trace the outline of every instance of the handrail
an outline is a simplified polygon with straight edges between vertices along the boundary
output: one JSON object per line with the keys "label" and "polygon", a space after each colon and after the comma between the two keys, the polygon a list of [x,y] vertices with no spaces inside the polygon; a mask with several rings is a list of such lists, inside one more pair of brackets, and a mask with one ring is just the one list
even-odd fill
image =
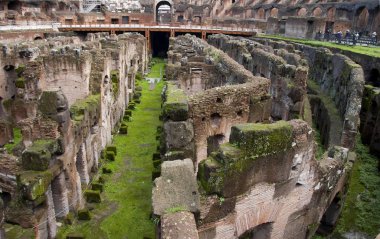
{"label": "handrail", "polygon": [[170,24],[166,25],[158,24],[154,25],[150,24],[64,24],[66,25],[61,25],[57,27],[60,28],[64,28],[68,29],[73,28],[110,28],[114,29],[123,28],[129,28],[158,29],[166,29],[164,28],[173,29],[177,29],[200,30],[223,30],[227,31],[246,32],[254,32],[258,31],[256,29],[240,27],[235,26],[235,27],[218,26],[212,25],[214,26],[200,25],[188,25]]}

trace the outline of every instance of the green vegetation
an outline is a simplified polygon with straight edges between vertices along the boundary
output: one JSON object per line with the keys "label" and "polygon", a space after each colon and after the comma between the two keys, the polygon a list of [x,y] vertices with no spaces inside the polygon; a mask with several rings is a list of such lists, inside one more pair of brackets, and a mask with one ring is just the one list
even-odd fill
{"label": "green vegetation", "polygon": [[71,118],[72,120],[77,121],[82,121],[86,112],[88,112],[93,111],[99,107],[100,107],[100,95],[91,95],[86,98],[85,99],[76,101],[70,108]]}
{"label": "green vegetation", "polygon": [[356,149],[357,159],[352,170],[351,178],[350,178],[348,191],[341,217],[334,234],[339,235],[343,234],[344,232],[355,231],[359,231],[367,234],[373,238],[380,233],[380,175],[377,167],[379,159],[372,155],[370,155],[368,147],[362,144],[359,136],[358,135]]}
{"label": "green vegetation", "polygon": [[22,138],[21,129],[17,128],[13,128],[13,143],[9,143],[4,146],[9,154],[12,154],[13,150],[22,140]]}
{"label": "green vegetation", "polygon": [[24,89],[25,87],[25,79],[23,77],[19,77],[15,82],[16,87],[19,88]]}
{"label": "green vegetation", "polygon": [[33,142],[33,145],[29,147],[23,152],[22,157],[22,165],[24,169],[29,170],[43,171],[48,169],[52,156],[57,152],[62,152],[57,140],[46,139],[40,139]]}
{"label": "green vegetation", "polygon": [[187,96],[183,90],[178,88],[176,85],[169,83],[167,84],[166,101],[163,106],[163,114],[165,118],[169,118],[175,121],[182,121],[187,119],[188,117],[188,111],[189,109],[187,100]]}
{"label": "green vegetation", "polygon": [[231,127],[230,143],[222,144],[219,151],[211,155],[208,159],[201,162],[199,166],[199,179],[204,189],[208,193],[216,193],[221,194],[226,192],[225,188],[226,182],[237,181],[239,176],[254,165],[258,158],[273,155],[280,154],[291,148],[292,142],[292,127],[287,121],[281,121],[271,124],[242,124]]}
{"label": "green vegetation", "polygon": [[316,157],[317,161],[318,160],[322,159],[323,154],[325,153],[325,149],[323,145],[322,146],[322,141],[320,131],[316,126],[315,123],[313,123],[314,139],[317,144],[317,148],[315,157]]}
{"label": "green vegetation", "polygon": [[166,211],[166,213],[175,213],[183,211],[186,211],[186,207],[182,206],[178,206],[176,207],[168,208]]}
{"label": "green vegetation", "polygon": [[275,35],[268,35],[263,34],[256,36],[262,38],[267,38],[271,39],[288,41],[292,42],[299,43],[316,47],[323,47],[339,49],[345,51],[350,51],[356,53],[362,54],[375,57],[380,57],[380,47],[370,46],[372,47],[358,46],[351,46],[340,44],[329,42],[325,42],[321,41],[304,39],[292,38]]}
{"label": "green vegetation", "polygon": [[112,70],[111,73],[112,88],[113,92],[114,98],[117,98],[117,96],[119,93],[119,88],[120,80],[119,71],[117,70]]}
{"label": "green vegetation", "polygon": [[[148,81],[143,81],[139,84],[143,87],[143,94],[141,98],[141,104],[137,105],[133,113],[134,120],[128,123],[128,135],[114,135],[113,144],[117,149],[117,154],[114,161],[107,162],[100,171],[110,173],[102,175],[102,182],[104,179],[104,191],[102,194],[103,203],[95,204],[95,209],[91,211],[92,219],[93,220],[78,222],[71,226],[64,226],[59,233],[58,238],[64,238],[69,233],[81,233],[87,238],[110,238],[114,239],[123,238],[155,238],[154,224],[150,217],[151,211],[151,199],[152,183],[151,179],[153,170],[152,157],[157,148],[157,142],[155,137],[157,127],[162,124],[159,120],[159,116],[161,112],[161,92],[164,84],[163,80],[149,91],[150,85]],[[152,74],[148,77],[155,77]],[[154,70],[158,67],[153,66]],[[161,65],[163,69],[163,63]]]}

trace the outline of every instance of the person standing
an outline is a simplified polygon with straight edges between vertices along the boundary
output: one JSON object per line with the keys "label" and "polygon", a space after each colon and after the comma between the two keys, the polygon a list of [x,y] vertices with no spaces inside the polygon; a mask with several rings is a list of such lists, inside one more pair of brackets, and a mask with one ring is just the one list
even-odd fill
{"label": "person standing", "polygon": [[374,31],[371,36],[372,40],[372,42],[375,46],[377,43],[377,33]]}

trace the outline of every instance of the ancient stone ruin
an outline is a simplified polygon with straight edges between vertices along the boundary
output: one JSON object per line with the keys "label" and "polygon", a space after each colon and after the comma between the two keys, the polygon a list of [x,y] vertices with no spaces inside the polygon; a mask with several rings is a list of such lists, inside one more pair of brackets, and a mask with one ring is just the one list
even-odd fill
{"label": "ancient stone ruin", "polygon": [[83,208],[84,198],[92,192],[81,192],[88,185],[93,174],[98,170],[101,153],[111,142],[112,131],[124,116],[124,111],[136,93],[135,78],[138,71],[145,71],[148,61],[145,40],[141,35],[127,33],[119,36],[110,36],[103,34],[89,34],[85,41],[75,37],[58,37],[34,44],[20,43],[4,46],[0,61],[4,67],[2,79],[8,79],[3,96],[10,98],[3,102],[1,113],[2,122],[0,132],[3,143],[15,138],[13,128],[17,127],[22,132],[12,150],[2,151],[1,182],[2,193],[5,206],[5,220],[26,227],[36,227],[40,238],[54,238],[57,232],[56,219],[64,218],[72,211]]}
{"label": "ancient stone ruin", "polygon": [[[164,218],[171,214],[170,207],[183,206],[185,211],[194,212],[195,218],[186,218],[200,238],[303,238],[313,235],[319,224],[334,224],[341,209],[337,203],[344,198],[344,188],[356,155],[352,151],[358,126],[364,80],[362,68],[345,57],[313,49],[305,49],[310,55],[305,54],[292,45],[270,41],[258,41],[215,35],[209,38],[210,45],[199,39],[188,35],[171,40],[167,70],[168,85],[165,92],[163,111],[164,122],[161,149],[163,161],[181,158],[193,158],[195,176],[191,179],[180,178],[164,184],[167,170],[173,173],[180,172],[182,165],[178,162],[176,167],[165,161],[161,167],[162,176],[156,179],[153,197],[154,212]],[[317,65],[318,58],[310,59],[312,52],[326,55],[318,57],[336,57],[332,71],[339,67],[346,73],[335,77],[325,77],[323,82],[314,82],[313,74],[323,74],[322,67],[314,71],[309,68],[310,64]],[[321,130],[322,143],[327,151],[317,159],[315,142],[313,137],[312,119]],[[352,87],[349,94],[336,95],[337,100],[330,99],[327,92],[341,92],[338,80],[342,81],[345,86]],[[189,196],[175,197],[173,191],[186,189],[199,197],[189,202]],[[162,226],[163,239],[171,235],[166,228],[172,226],[166,219]],[[200,184],[199,192],[190,187],[196,176]]]}
{"label": "ancient stone ruin", "polygon": [[0,238],[75,239],[154,239],[380,239],[380,50],[377,37],[380,32],[380,7],[377,0],[188,0],[2,0],[0,7]]}

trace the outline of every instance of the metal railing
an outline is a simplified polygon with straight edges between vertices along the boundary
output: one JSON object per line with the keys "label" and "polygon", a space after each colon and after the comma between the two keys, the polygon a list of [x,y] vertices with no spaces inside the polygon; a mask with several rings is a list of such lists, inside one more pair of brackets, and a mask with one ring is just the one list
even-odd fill
{"label": "metal railing", "polygon": [[171,29],[200,30],[216,30],[224,31],[247,32],[257,32],[257,29],[233,26],[227,27],[229,26],[201,25],[192,25],[170,24],[72,24],[66,25],[68,24],[62,24],[58,28],[72,29],[89,28],[99,29],[103,28],[118,29],[126,28],[135,29],[165,29],[169,28]]}

